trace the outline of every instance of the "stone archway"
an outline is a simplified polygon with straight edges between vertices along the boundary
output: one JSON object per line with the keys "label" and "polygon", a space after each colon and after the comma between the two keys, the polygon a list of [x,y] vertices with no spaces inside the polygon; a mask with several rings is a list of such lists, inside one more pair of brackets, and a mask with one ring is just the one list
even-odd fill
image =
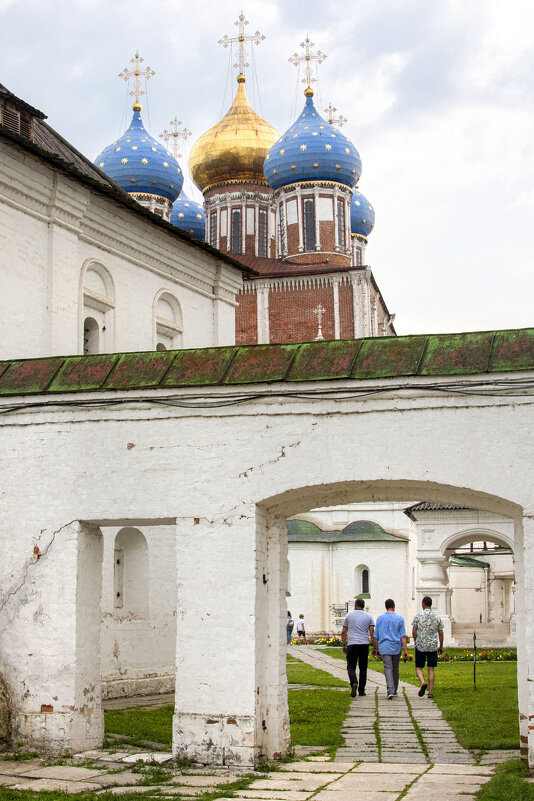
{"label": "stone archway", "polygon": [[[522,509],[507,500],[464,487],[406,480],[402,481],[342,482],[336,484],[304,487],[282,493],[258,504],[256,517],[258,544],[262,549],[267,572],[262,573],[263,587],[258,585],[258,594],[264,597],[258,621],[257,662],[261,667],[258,676],[258,683],[265,688],[262,699],[257,700],[257,719],[262,721],[262,730],[257,732],[260,751],[270,758],[284,752],[288,742],[287,689],[285,682],[285,648],[280,646],[282,626],[286,614],[285,601],[287,541],[285,521],[288,516],[305,513],[311,508],[371,500],[384,501],[401,501],[407,498],[424,497],[435,503],[464,504],[471,508],[479,508],[512,518],[514,530],[512,547],[517,555],[516,575],[517,585],[518,647],[518,670],[521,742],[522,752],[526,756],[527,729],[525,713],[527,706],[527,690],[526,675],[527,655],[525,634],[523,566],[523,524]],[[423,557],[431,567],[426,578],[435,581],[445,557],[439,547],[427,549]],[[273,674],[282,678],[277,686],[272,680]],[[433,597],[436,597],[437,584],[432,585]],[[425,585],[418,590],[426,595]]]}

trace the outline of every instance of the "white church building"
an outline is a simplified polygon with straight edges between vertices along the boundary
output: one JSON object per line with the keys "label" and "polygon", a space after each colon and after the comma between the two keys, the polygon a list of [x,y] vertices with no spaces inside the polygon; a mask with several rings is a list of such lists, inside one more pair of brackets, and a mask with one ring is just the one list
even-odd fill
{"label": "white church building", "polygon": [[[270,226],[270,257],[255,257],[245,251],[236,253],[231,242],[219,250],[172,223],[172,208],[178,197],[179,167],[170,179],[171,155],[136,122],[144,148],[160,157],[159,172],[145,184],[137,177],[128,193],[106,174],[106,149],[99,168],[50,128],[43,114],[0,84],[0,394],[8,403],[19,391],[40,398],[45,389],[61,394],[69,386],[122,397],[128,389],[150,390],[164,403],[166,387],[186,385],[200,391],[224,374],[221,396],[236,382],[240,391],[262,378],[261,354],[274,354],[268,382],[284,381],[290,360],[304,353],[298,328],[292,344],[267,344],[265,324],[268,292],[271,311],[278,313],[280,275],[265,279],[272,260],[281,265],[280,236],[302,250],[289,270],[308,271],[292,302],[309,310],[332,301],[332,342],[316,336],[313,348],[324,347],[326,375],[357,343],[341,377],[347,377],[366,349],[380,356],[396,339],[391,317],[367,266],[360,264],[370,230],[369,219],[358,218],[358,233],[348,230],[352,187],[328,185],[324,199],[302,168],[302,186],[282,185],[275,166],[275,191],[266,186],[261,201],[277,204],[278,221],[288,199],[295,205],[291,231]],[[446,644],[467,645],[474,629],[486,644],[514,643],[516,634],[514,594],[514,523],[506,506],[484,510],[442,501],[440,492],[426,494],[414,480],[401,498],[370,492],[368,500],[320,491],[305,512],[284,506],[287,553],[279,589],[294,617],[304,613],[308,633],[338,633],[345,611],[361,596],[372,615],[381,613],[385,599],[392,596],[408,623],[419,607],[422,595],[430,594],[445,623]],[[177,611],[185,614],[176,579],[185,563],[176,534],[176,512],[163,514],[165,502],[157,512],[95,515],[102,538],[101,591],[99,609],[99,698],[168,692],[174,689],[180,650],[189,646],[178,638]],[[49,706],[43,699],[35,727],[23,696],[23,671],[0,646],[0,667],[17,709],[15,729],[34,743]],[[88,458],[87,485],[105,493],[106,475],[116,489],[119,469],[101,460],[93,441],[81,439],[78,459]],[[152,450],[168,446],[144,442],[142,456],[135,431],[144,412],[132,407],[132,435],[127,437],[127,420],[122,418],[117,445],[135,462],[138,479]],[[236,342],[236,318],[243,336],[256,311],[243,312],[254,280],[263,304],[263,340]],[[305,253],[305,222],[297,214],[298,203],[311,215],[310,197],[322,209],[337,208],[337,222],[317,218],[309,231],[314,252]],[[410,375],[409,361],[445,344],[407,336],[402,343],[403,376]],[[33,515],[19,522],[35,548],[28,564],[37,564],[43,554]],[[13,577],[22,567],[4,558],[2,609],[10,603]],[[343,280],[309,278],[326,275],[325,246],[334,248]],[[6,441],[23,452],[39,430],[23,423],[18,440],[9,433]],[[165,458],[150,476],[160,498],[168,478]],[[65,484],[64,467],[58,468],[57,484],[49,473],[44,483],[60,498]],[[68,415],[55,431],[54,448],[72,435]],[[364,359],[358,380],[385,380],[396,372],[369,372]],[[205,201],[211,213],[229,199],[228,193],[210,194]],[[243,587],[236,589],[236,603],[250,603],[249,580],[243,575]],[[180,380],[174,379],[169,350],[182,352]],[[128,485],[132,508],[141,509],[135,485]],[[209,442],[203,442],[202,465],[210,471]],[[213,450],[211,480],[217,485],[216,454]],[[82,478],[67,491],[86,493]],[[260,208],[256,217],[245,210],[244,219],[261,224]],[[111,146],[122,165],[122,143]],[[92,428],[98,416],[97,406],[88,412]],[[246,359],[248,374],[239,375],[240,359]],[[351,149],[347,181],[357,157]],[[18,487],[26,486],[22,460]],[[246,448],[241,429],[235,448]],[[95,482],[94,470],[102,470],[103,483]],[[176,464],[170,456],[168,465],[176,479]],[[290,168],[277,155],[279,171]],[[15,648],[10,634],[2,647]],[[264,464],[281,459],[277,450]],[[279,621],[279,637],[284,637],[283,616]],[[318,385],[323,377],[318,371],[311,375]],[[242,761],[250,765],[250,748]],[[201,447],[199,436],[190,453]],[[245,467],[239,481],[250,477]],[[208,525],[202,514],[197,525]],[[3,539],[4,555],[11,546]],[[205,487],[207,474],[197,480]]]}

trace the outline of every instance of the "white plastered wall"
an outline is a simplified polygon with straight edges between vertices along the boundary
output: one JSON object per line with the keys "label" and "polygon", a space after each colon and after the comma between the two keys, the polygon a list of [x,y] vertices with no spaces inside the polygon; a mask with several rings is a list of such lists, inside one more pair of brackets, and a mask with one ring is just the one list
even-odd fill
{"label": "white plastered wall", "polygon": [[182,346],[186,348],[233,344],[235,340],[235,296],[243,284],[241,272],[218,258],[166,231],[112,200],[100,195],[27,154],[22,156],[15,145],[2,141],[0,145],[0,274],[2,281],[0,304],[0,359],[83,353],[83,295],[84,271],[94,263],[100,265],[110,274],[114,287],[113,331],[107,329],[102,339],[106,352],[155,349],[153,305],[156,294],[166,291],[178,299],[183,315]]}
{"label": "white plastered wall", "polygon": [[[287,750],[287,699],[284,679],[287,553],[285,519],[313,508],[368,501],[400,501],[416,498],[483,509],[515,519],[516,605],[519,656],[518,669],[522,743],[527,748],[529,709],[534,715],[534,702],[526,676],[534,658],[534,642],[524,610],[532,602],[534,567],[534,495],[528,469],[534,444],[531,399],[413,392],[376,380],[360,386],[390,389],[388,393],[366,398],[300,400],[278,396],[269,399],[270,385],[256,385],[266,396],[238,407],[194,410],[148,405],[141,399],[161,395],[160,391],[141,392],[139,403],[132,403],[135,393],[113,393],[113,398],[129,398],[128,407],[84,409],[78,393],[75,408],[17,411],[0,417],[0,451],[4,506],[0,520],[1,561],[0,666],[14,702],[14,733],[37,746],[80,749],[98,739],[98,702],[88,711],[81,699],[98,683],[99,669],[88,656],[98,649],[100,595],[82,593],[88,574],[70,554],[85,552],[95,526],[177,524],[177,680],[173,749],[178,754],[208,762],[249,765],[261,755],[269,758]],[[354,383],[308,382],[306,390],[354,389]],[[235,393],[236,387],[204,390],[206,396]],[[78,650],[76,632],[83,632],[86,651]],[[503,470],[503,453],[511,455]],[[55,602],[64,595],[69,604]]]}

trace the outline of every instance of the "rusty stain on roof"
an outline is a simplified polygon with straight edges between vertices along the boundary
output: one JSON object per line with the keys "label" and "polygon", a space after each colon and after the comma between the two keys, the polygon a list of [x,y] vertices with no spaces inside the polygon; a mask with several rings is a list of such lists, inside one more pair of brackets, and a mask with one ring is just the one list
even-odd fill
{"label": "rusty stain on roof", "polygon": [[176,357],[162,383],[164,387],[215,385],[222,383],[227,369],[237,349],[237,346],[226,346],[228,347],[185,350],[176,352]]}
{"label": "rusty stain on roof", "polygon": [[256,345],[254,346],[243,346],[239,348],[224,378],[224,383],[234,384],[281,381],[285,380],[287,372],[298,346],[294,345]]}
{"label": "rusty stain on roof", "polygon": [[489,360],[494,333],[490,332],[476,333],[433,335],[429,336],[426,351],[420,371],[420,375],[442,375],[444,370],[446,375],[461,374],[474,374],[487,371],[489,366]]}
{"label": "rusty stain on roof", "polygon": [[18,360],[2,363],[3,369],[0,376],[0,395],[6,395],[25,393],[38,393],[46,391],[52,379],[64,361],[63,357],[46,358],[25,360]]}
{"label": "rusty stain on roof", "polygon": [[534,328],[505,331],[326,341],[284,345],[233,346],[175,351],[58,357],[0,362],[0,395],[17,395],[34,393],[190,387],[350,379],[354,380],[387,378],[412,375],[427,376],[472,375],[517,371],[534,371]]}
{"label": "rusty stain on roof", "polygon": [[53,392],[59,392],[76,390],[80,391],[96,389],[103,387],[104,382],[120,354],[100,354],[94,355],[67,357],[47,390]]}
{"label": "rusty stain on roof", "polygon": [[424,336],[414,336],[410,337],[386,337],[363,340],[352,374],[353,378],[365,378],[388,377],[408,375],[413,375],[417,373],[428,337]]}
{"label": "rusty stain on roof", "polygon": [[158,386],[172,363],[176,355],[174,351],[156,351],[158,352],[129,353],[121,355],[118,360],[112,373],[107,377],[103,388],[110,389],[122,389],[152,387]]}
{"label": "rusty stain on roof", "polygon": [[298,350],[288,380],[295,381],[324,380],[350,377],[352,366],[362,340],[338,340],[336,341],[320,341],[302,344],[298,346]]}

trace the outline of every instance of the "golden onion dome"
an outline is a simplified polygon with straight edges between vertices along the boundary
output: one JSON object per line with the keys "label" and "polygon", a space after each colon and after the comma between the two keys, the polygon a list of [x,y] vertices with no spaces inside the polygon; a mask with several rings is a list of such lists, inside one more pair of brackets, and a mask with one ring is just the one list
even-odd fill
{"label": "golden onion dome", "polygon": [[238,86],[234,100],[229,110],[223,119],[203,134],[192,148],[189,160],[190,173],[198,187],[204,192],[215,186],[233,183],[253,183],[267,185],[263,170],[266,155],[279,136],[278,131],[255,113],[248,101],[245,89],[245,75],[239,74],[237,78]]}

